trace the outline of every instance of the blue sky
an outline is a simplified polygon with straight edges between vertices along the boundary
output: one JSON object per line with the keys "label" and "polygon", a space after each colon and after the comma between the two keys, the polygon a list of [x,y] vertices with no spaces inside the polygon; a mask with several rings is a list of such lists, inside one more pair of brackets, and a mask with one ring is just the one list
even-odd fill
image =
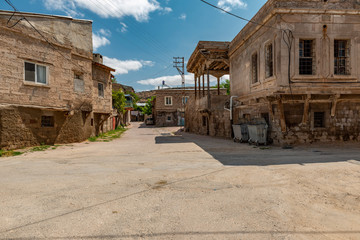
{"label": "blue sky", "polygon": [[[115,74],[117,81],[123,84],[132,86],[138,91],[155,89],[164,80],[170,86],[181,86],[181,79],[176,69],[172,67],[172,57],[185,57],[186,62],[200,40],[213,41],[231,41],[241,29],[245,26],[246,22],[223,13],[203,3],[199,0],[12,0],[13,4],[21,11],[70,16],[76,18],[93,20],[93,35],[94,51],[102,54],[107,65],[118,70]],[[207,1],[248,19],[252,18],[267,0],[209,0]],[[193,77],[186,72],[186,85],[193,85]],[[12,10],[5,2],[0,0],[0,9]]]}

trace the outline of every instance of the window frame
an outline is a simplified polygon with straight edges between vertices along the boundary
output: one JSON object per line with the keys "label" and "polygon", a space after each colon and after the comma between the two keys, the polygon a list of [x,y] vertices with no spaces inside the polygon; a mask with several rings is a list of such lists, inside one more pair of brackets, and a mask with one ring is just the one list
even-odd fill
{"label": "window frame", "polygon": [[[264,49],[264,53],[265,75],[265,79],[268,79],[274,77],[274,44],[271,40],[270,42],[265,43]],[[271,60],[269,63],[268,47],[271,46]],[[268,68],[268,65],[270,62],[271,64],[271,75],[268,76],[267,74],[269,66]]]}
{"label": "window frame", "polygon": [[[164,99],[164,105],[167,106],[172,106],[173,105],[172,96],[165,96]],[[170,100],[170,103],[167,103],[167,98],[171,99]]]}
{"label": "window frame", "polygon": [[[253,52],[251,55],[251,74],[250,72],[251,80],[251,84],[254,85],[259,83],[259,56],[258,52]],[[256,63],[256,70],[255,68],[256,72],[254,75],[254,63]],[[256,61],[254,61],[254,56],[256,56]],[[254,81],[255,80],[257,81]]]}
{"label": "window frame", "polygon": [[[172,122],[173,120],[172,121],[172,116],[170,115],[166,115],[166,122]],[[169,118],[170,118],[170,119],[169,120]]]}
{"label": "window frame", "polygon": [[[31,83],[29,84],[45,85],[49,85],[49,67],[47,65],[39,64],[35,62],[28,61],[24,61],[24,65],[23,66],[24,72],[23,77],[24,75],[24,82],[27,84]],[[35,65],[35,81],[30,81],[26,79],[26,63]],[[37,66],[44,67],[45,67],[46,74],[45,75],[45,83],[39,82],[38,80],[38,76],[37,71],[38,73]]]}
{"label": "window frame", "polygon": [[[98,82],[98,89],[97,87],[98,91],[98,97],[100,98],[104,98],[105,94],[104,83]],[[100,91],[99,86],[102,85],[102,94],[100,94]]]}
{"label": "window frame", "polygon": [[[298,43],[298,75],[303,77],[305,76],[309,76],[309,77],[318,75],[317,74],[317,66],[316,58],[317,54],[316,50],[316,39],[314,38],[299,38]],[[301,42],[305,42],[303,41],[312,41],[312,46],[311,50],[312,56],[310,57],[301,56],[301,51],[305,52],[304,51],[304,45],[303,43],[303,48],[302,50],[300,46]],[[301,59],[310,59],[310,58],[312,59],[311,66],[311,74],[301,73]]]}
{"label": "window frame", "polygon": [[[41,128],[54,128],[55,126],[55,117],[53,116],[46,115],[42,115],[41,118]],[[43,124],[44,118],[50,118],[50,121],[49,119],[45,120],[50,122],[50,125],[47,125]]]}
{"label": "window frame", "polygon": [[182,99],[182,104],[186,105],[188,101],[189,97],[190,96],[183,96]]}
{"label": "window frame", "polygon": [[[351,40],[349,39],[334,38],[333,41],[333,54],[334,52],[333,59],[333,72],[335,76],[350,76],[351,74]],[[346,42],[347,46],[345,48],[345,55],[347,55],[348,56],[342,57],[336,57],[335,54],[336,54],[335,43],[337,41],[342,41]],[[345,69],[344,73],[336,73],[336,69],[340,67],[338,66],[336,66],[336,61],[339,59],[344,59],[345,61]]]}

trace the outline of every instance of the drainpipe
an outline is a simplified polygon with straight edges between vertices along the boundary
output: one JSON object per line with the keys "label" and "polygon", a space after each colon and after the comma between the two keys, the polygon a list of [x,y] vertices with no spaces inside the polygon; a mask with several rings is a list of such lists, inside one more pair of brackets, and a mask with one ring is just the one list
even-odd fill
{"label": "drainpipe", "polygon": [[230,99],[230,109],[224,108],[226,110],[230,111],[230,119],[232,122],[233,118],[233,99],[239,97],[237,96],[231,96]]}
{"label": "drainpipe", "polygon": [[231,138],[235,137],[234,136],[233,129],[232,130],[233,120],[233,99],[239,97],[237,96],[231,96],[230,99],[230,109],[228,109],[224,107],[224,109],[230,111],[230,116],[231,132]]}

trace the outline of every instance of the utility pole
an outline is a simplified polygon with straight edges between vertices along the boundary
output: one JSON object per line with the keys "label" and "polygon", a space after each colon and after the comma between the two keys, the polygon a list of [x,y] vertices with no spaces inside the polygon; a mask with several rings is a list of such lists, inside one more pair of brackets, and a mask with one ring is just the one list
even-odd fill
{"label": "utility pole", "polygon": [[173,67],[176,68],[181,76],[182,86],[182,99],[181,99],[183,111],[180,114],[180,116],[179,125],[183,125],[185,121],[185,68],[184,57],[173,57],[174,61],[173,62]]}

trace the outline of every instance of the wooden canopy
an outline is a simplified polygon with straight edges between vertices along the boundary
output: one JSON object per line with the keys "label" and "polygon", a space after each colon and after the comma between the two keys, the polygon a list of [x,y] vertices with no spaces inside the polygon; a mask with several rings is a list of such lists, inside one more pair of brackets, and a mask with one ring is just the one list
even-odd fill
{"label": "wooden canopy", "polygon": [[229,74],[229,60],[228,53],[230,42],[201,41],[200,41],[197,46],[195,50],[192,54],[188,62],[187,67],[187,71],[196,75],[200,75],[207,74],[209,69],[210,74],[216,77],[221,77],[226,74]]}
{"label": "wooden canopy", "polygon": [[[210,99],[210,79],[209,74],[217,78],[218,86],[218,95],[220,95],[220,78],[225,75],[229,74],[229,70],[230,66],[228,54],[230,42],[200,41],[197,46],[195,50],[192,54],[188,62],[187,67],[187,72],[194,73],[195,89],[195,98],[200,97],[205,97],[205,75],[207,75],[207,91],[208,99]],[[201,84],[201,75],[202,77],[202,87]]]}

